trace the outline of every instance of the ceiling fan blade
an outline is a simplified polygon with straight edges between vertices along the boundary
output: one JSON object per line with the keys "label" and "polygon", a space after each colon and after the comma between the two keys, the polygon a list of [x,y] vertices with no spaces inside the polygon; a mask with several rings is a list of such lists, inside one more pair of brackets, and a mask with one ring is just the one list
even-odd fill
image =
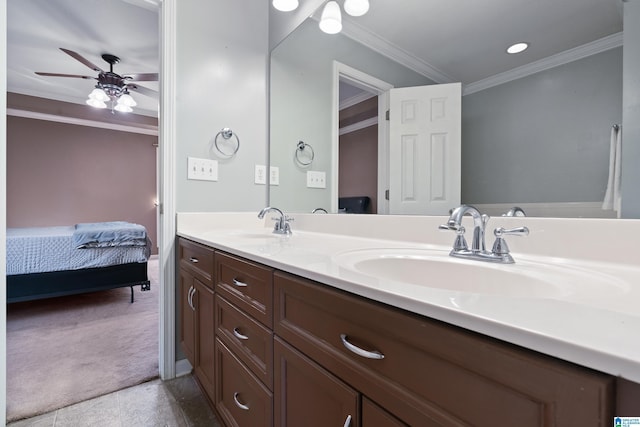
{"label": "ceiling fan blade", "polygon": [[158,73],[138,73],[136,74],[128,74],[124,76],[124,77],[133,81],[158,81]]}
{"label": "ceiling fan blade", "polygon": [[154,90],[145,87],[130,83],[126,85],[127,88],[134,91],[139,93],[153,98],[157,98],[158,96],[158,92]]}
{"label": "ceiling fan blade", "polygon": [[99,72],[103,72],[103,70],[99,67],[88,60],[79,54],[73,51],[67,49],[61,48],[60,47],[61,50],[80,62],[88,67],[93,70]]}
{"label": "ceiling fan blade", "polygon": [[63,74],[57,73],[39,72],[35,72],[35,74],[42,76],[66,77],[74,78],[91,79],[95,79],[95,77],[81,75]]}

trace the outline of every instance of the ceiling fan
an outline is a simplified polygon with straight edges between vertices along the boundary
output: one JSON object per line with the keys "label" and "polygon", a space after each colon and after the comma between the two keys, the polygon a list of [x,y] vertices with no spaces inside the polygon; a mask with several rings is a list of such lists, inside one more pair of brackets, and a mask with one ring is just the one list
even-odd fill
{"label": "ceiling fan", "polygon": [[105,71],[76,52],[63,48],[59,48],[64,52],[99,74],[97,77],[82,75],[66,74],[43,72],[34,72],[38,75],[43,76],[65,77],[97,80],[97,84],[86,102],[87,104],[97,108],[107,108],[106,102],[110,103],[112,110],[123,112],[130,112],[136,104],[135,100],[130,96],[129,91],[131,90],[150,97],[157,97],[158,92],[140,85],[133,82],[146,81],[158,81],[158,73],[143,73],[120,75],[113,71],[113,66],[119,62],[121,59],[114,55],[106,53],[101,55],[103,60],[109,64],[109,71]]}

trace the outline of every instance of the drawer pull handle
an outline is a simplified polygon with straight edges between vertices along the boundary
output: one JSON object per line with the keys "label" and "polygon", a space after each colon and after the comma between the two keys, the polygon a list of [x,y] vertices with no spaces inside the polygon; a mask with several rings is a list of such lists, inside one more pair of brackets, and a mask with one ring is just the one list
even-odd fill
{"label": "drawer pull handle", "polygon": [[194,296],[196,292],[196,288],[194,287],[192,287],[190,292],[189,299],[189,303],[193,311],[197,310],[196,309],[193,299]]}
{"label": "drawer pull handle", "polygon": [[248,285],[248,284],[238,280],[235,277],[233,280],[233,284],[237,287],[247,287]]}
{"label": "drawer pull handle", "polygon": [[249,411],[247,410],[251,409],[246,405],[239,402],[238,397],[239,393],[237,392],[235,392],[233,396],[234,401],[236,405],[237,406],[241,409]]}
{"label": "drawer pull handle", "polygon": [[340,337],[344,346],[349,350],[354,353],[362,357],[372,359],[384,359],[385,355],[377,351],[368,351],[354,345],[348,341],[346,334],[341,334]]}
{"label": "drawer pull handle", "polygon": [[196,264],[194,263],[198,263],[199,261],[198,259],[194,257],[190,257],[190,262]]}
{"label": "drawer pull handle", "polygon": [[344,426],[345,427],[350,427],[351,425],[352,416],[350,415],[348,415],[345,421]]}
{"label": "drawer pull handle", "polygon": [[238,328],[236,326],[233,330],[233,333],[235,337],[241,340],[248,340],[249,338],[249,337],[239,332]]}

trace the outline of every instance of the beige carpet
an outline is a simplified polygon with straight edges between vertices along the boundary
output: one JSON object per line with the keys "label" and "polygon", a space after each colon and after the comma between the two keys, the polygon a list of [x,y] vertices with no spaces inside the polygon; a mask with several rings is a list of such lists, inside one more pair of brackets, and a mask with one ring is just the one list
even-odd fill
{"label": "beige carpet", "polygon": [[54,298],[45,300],[12,304],[7,306],[7,421],[29,417],[134,385],[158,376],[158,262],[155,258],[149,261],[149,276],[151,283],[151,291],[141,293],[139,285],[134,288],[135,302],[130,304],[130,287],[75,296]]}

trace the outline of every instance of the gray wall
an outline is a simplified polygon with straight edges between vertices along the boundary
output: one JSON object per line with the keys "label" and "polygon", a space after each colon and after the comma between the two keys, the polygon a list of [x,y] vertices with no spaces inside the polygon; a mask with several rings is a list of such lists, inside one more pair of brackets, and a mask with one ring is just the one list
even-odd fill
{"label": "gray wall", "polygon": [[623,149],[622,178],[622,218],[640,218],[640,168],[638,164],[640,157],[640,0],[630,0],[624,4],[624,90],[623,103],[624,107],[622,145]]}
{"label": "gray wall", "polygon": [[[271,119],[270,164],[280,168],[280,185],[271,187],[270,204],[281,207],[289,211],[308,212],[317,207],[330,208],[331,135],[333,60],[337,61],[364,72],[398,87],[434,84],[431,80],[357,43],[343,35],[329,35],[321,32],[316,21],[308,19],[287,38],[272,52],[270,110]],[[294,161],[295,144],[301,140],[311,145],[315,153],[313,164],[306,168],[299,167]],[[326,171],[327,189],[306,189],[306,170]]]}
{"label": "gray wall", "polygon": [[[176,208],[178,212],[209,211],[255,211],[256,215],[266,202],[266,186],[254,184],[254,164],[267,164],[267,133],[268,37],[268,8],[270,3],[263,0],[220,0],[213,2],[194,0],[181,0],[176,3],[177,23],[176,106],[177,112],[176,183]],[[210,150],[210,141],[222,127],[229,127],[240,136],[241,146],[235,157],[229,160],[221,160],[219,164],[219,181],[214,182],[187,180],[187,156],[218,159]],[[179,345],[180,324],[176,324],[176,361],[184,357]],[[176,314],[180,313],[180,296],[176,289]]]}
{"label": "gray wall", "polygon": [[622,123],[622,48],[617,48],[463,97],[462,114],[462,202],[467,203],[585,202],[603,201],[608,175],[610,133],[612,125]]}
{"label": "gray wall", "polygon": [[[266,186],[254,184],[254,164],[266,165],[267,160],[267,83],[269,50],[268,45],[268,10],[270,3],[263,0],[220,0],[213,2],[204,2],[197,0],[180,0],[177,4],[177,80],[177,97],[176,199],[177,211],[228,211],[253,210],[257,212],[266,204]],[[211,158],[219,160],[219,180],[215,182],[187,180],[187,157]],[[239,136],[241,143],[239,151],[231,160],[220,160],[210,149],[212,139],[223,127],[229,127]]]}

